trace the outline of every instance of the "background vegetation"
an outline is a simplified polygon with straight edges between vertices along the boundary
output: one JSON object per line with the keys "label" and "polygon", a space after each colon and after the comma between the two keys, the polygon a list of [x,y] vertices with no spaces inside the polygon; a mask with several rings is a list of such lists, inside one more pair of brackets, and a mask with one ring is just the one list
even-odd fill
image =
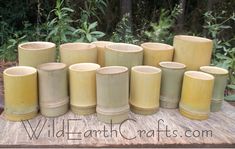
{"label": "background vegetation", "polygon": [[[235,16],[234,12],[235,4],[234,0],[151,0],[19,0],[10,0],[8,1],[0,0],[0,61],[17,61],[17,45],[22,42],[39,40],[55,42],[57,45],[67,42],[90,42],[98,40],[109,40],[117,42],[123,42],[137,44],[147,41],[162,42],[171,44],[175,34],[185,34],[202,36],[213,39],[214,45],[212,60],[212,65],[216,65],[228,69],[230,74],[229,79],[228,91],[235,90]],[[225,97],[229,100],[235,99],[235,95]]]}

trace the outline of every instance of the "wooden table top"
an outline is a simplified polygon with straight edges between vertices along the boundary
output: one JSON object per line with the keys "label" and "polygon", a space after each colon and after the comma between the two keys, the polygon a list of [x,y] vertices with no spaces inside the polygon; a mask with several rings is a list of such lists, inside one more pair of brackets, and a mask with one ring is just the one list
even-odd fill
{"label": "wooden table top", "polygon": [[39,114],[37,117],[31,120],[22,122],[12,122],[5,120],[3,113],[0,117],[0,147],[79,147],[156,147],[235,147],[235,108],[226,102],[224,102],[222,109],[220,112],[211,113],[208,120],[201,121],[191,120],[180,115],[177,109],[172,110],[168,109],[162,109],[154,115],[148,116],[137,115],[131,112],[129,114],[129,120],[125,121],[121,124],[106,124],[98,121],[95,114],[87,116],[79,116],[69,112],[62,116],[55,118],[46,118]]}

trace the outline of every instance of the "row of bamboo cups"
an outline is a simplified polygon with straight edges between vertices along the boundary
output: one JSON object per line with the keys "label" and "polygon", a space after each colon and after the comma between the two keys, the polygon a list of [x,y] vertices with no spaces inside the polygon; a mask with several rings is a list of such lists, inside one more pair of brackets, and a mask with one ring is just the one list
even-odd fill
{"label": "row of bamboo cups", "polygon": [[61,62],[55,62],[56,45],[49,42],[29,42],[18,45],[19,61],[19,66],[8,68],[4,71],[5,102],[4,113],[6,119],[14,121],[24,120],[32,118],[36,116],[39,108],[43,116],[53,117],[62,115],[68,111],[69,107],[76,114],[85,115],[97,112],[97,116],[100,121],[111,123],[119,123],[128,118],[129,109],[134,112],[140,114],[152,114],[158,111],[160,107],[174,109],[179,107],[179,110],[182,115],[192,119],[202,120],[208,118],[210,111],[215,112],[221,109],[228,72],[227,70],[209,65],[212,51],[212,41],[208,39],[200,37],[181,35],[174,36],[173,46],[161,43],[144,43],[140,46],[123,43],[114,43],[106,41],[99,41],[91,43],[67,43],[59,46]]}

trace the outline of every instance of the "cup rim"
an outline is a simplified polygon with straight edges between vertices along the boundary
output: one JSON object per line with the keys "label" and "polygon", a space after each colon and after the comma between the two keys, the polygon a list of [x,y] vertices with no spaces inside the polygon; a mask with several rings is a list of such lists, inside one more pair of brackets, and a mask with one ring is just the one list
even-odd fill
{"label": "cup rim", "polygon": [[[145,49],[157,51],[167,51],[168,50],[169,51],[174,50],[174,47],[168,44],[163,43],[151,42],[144,42],[146,43],[142,43],[141,46],[142,47]],[[157,46],[155,47],[151,47],[150,45]]]}
{"label": "cup rim", "polygon": [[198,71],[187,71],[183,74],[191,78],[197,79],[200,80],[208,80],[206,81],[214,80],[214,76],[210,74],[204,72]]}
{"label": "cup rim", "polygon": [[161,62],[159,63],[160,67],[170,69],[185,69],[186,67],[186,65],[182,63],[176,62],[166,61]]}
{"label": "cup rim", "polygon": [[[37,73],[37,69],[33,67],[27,66],[12,66],[14,67],[10,67],[4,70],[3,74],[7,76],[14,77],[18,77],[29,76],[33,74]],[[25,74],[17,74],[9,73],[9,71],[12,71],[20,69],[18,70],[23,69],[27,69],[28,72],[25,72]],[[21,71],[23,70],[19,71],[19,72],[23,72]]]}
{"label": "cup rim", "polygon": [[147,74],[156,74],[161,73],[161,69],[153,66],[143,65],[138,65],[140,66],[135,66],[131,68],[131,70],[138,73]]}
{"label": "cup rim", "polygon": [[[103,67],[96,70],[97,74],[106,75],[114,75],[121,74],[127,72],[128,72],[128,68],[123,66],[106,66],[108,67]],[[114,72],[111,72],[112,71]]]}
{"label": "cup rim", "polygon": [[77,64],[73,64],[69,66],[69,70],[72,71],[81,72],[94,71],[100,68],[100,65],[95,63],[75,63]]}
{"label": "cup rim", "polygon": [[63,63],[56,62],[52,62],[50,63],[45,63],[41,64],[36,68],[43,71],[51,71],[65,69],[67,65]]}
{"label": "cup rim", "polygon": [[178,35],[174,36],[174,39],[178,39],[189,42],[193,42],[196,43],[194,42],[205,43],[212,42],[212,40],[204,37],[195,36],[185,35]]}
{"label": "cup rim", "polygon": [[[54,48],[57,46],[55,44],[51,42],[39,41],[34,41],[32,42],[28,42],[22,43],[18,45],[18,48],[25,50],[27,50],[31,51],[35,50],[39,51],[40,50],[44,50]],[[43,43],[43,47],[44,46],[46,47],[36,48],[26,48],[25,46],[29,45],[33,45],[34,44],[41,44],[42,45]]]}
{"label": "cup rim", "polygon": [[[132,44],[124,43],[112,43],[105,46],[106,49],[118,52],[129,53],[136,53],[144,51],[142,50],[144,49],[140,46]],[[117,45],[126,46],[127,48],[127,46],[131,47],[135,47],[135,49],[128,50],[124,50],[117,48],[115,48],[111,47],[116,45],[117,47]]]}

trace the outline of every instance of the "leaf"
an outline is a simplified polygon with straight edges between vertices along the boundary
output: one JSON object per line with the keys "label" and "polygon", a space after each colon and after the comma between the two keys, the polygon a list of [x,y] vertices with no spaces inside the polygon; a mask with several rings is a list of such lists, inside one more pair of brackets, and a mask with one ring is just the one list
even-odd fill
{"label": "leaf", "polygon": [[97,22],[93,22],[93,23],[89,25],[88,29],[88,33],[91,29],[93,29],[98,25]]}
{"label": "leaf", "polygon": [[235,89],[235,85],[229,84],[231,85],[227,85],[227,87],[231,89]]}
{"label": "leaf", "polygon": [[90,34],[86,34],[86,37],[89,42],[93,41],[92,40],[92,36]]}
{"label": "leaf", "polygon": [[74,10],[70,8],[64,7],[61,9],[63,11],[74,12]]}
{"label": "leaf", "polygon": [[104,36],[105,34],[102,32],[98,31],[94,31],[89,34],[94,35],[98,38],[100,38]]}
{"label": "leaf", "polygon": [[235,94],[230,95],[226,96],[225,95],[225,100],[228,101],[235,101]]}

